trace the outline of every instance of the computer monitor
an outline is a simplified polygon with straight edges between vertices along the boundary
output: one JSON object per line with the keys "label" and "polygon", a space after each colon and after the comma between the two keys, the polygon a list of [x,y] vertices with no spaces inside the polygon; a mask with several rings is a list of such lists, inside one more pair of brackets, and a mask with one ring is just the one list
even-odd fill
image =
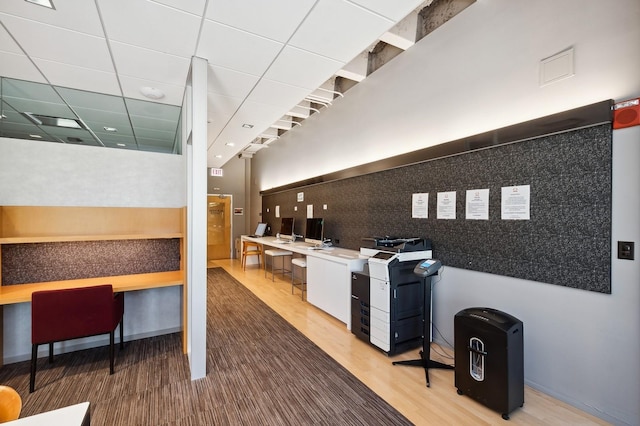
{"label": "computer monitor", "polygon": [[263,237],[266,231],[267,225],[266,223],[258,223],[257,227],[254,234],[252,235],[249,236],[251,237]]}
{"label": "computer monitor", "polygon": [[324,222],[322,218],[307,218],[306,221],[305,235],[304,238],[305,242],[317,245],[322,245],[324,236],[323,231],[324,226]]}
{"label": "computer monitor", "polygon": [[281,218],[281,223],[279,235],[279,239],[285,239],[292,240],[294,231],[294,218],[288,217]]}

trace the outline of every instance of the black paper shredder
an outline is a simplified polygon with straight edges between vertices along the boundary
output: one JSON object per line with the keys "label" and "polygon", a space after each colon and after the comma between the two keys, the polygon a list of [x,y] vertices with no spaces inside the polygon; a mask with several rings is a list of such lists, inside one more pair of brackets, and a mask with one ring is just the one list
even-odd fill
{"label": "black paper shredder", "polygon": [[455,384],[458,394],[465,395],[502,414],[503,419],[507,420],[511,412],[524,404],[523,322],[508,314],[494,309],[477,307],[462,310],[455,315],[454,328]]}

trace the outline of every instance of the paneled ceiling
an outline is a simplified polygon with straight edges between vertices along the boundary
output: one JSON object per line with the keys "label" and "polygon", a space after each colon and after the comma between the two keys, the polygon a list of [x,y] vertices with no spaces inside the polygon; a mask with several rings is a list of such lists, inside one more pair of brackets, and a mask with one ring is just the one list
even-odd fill
{"label": "paneled ceiling", "polygon": [[[419,0],[52,0],[54,9],[33,4],[24,0],[1,0],[0,5],[0,73],[3,97],[1,126],[16,133],[23,125],[27,135],[45,129],[39,139],[70,143],[92,139],[98,145],[169,152],[177,152],[177,121],[192,57],[197,56],[208,60],[208,167],[221,167],[267,133],[278,121],[290,126],[291,117],[308,114],[313,101],[326,102],[334,96],[327,82],[426,1]],[[48,117],[78,118],[79,128],[47,127]],[[154,149],[155,139],[163,149]],[[43,90],[46,98],[36,99]],[[93,92],[102,95],[93,99]]]}

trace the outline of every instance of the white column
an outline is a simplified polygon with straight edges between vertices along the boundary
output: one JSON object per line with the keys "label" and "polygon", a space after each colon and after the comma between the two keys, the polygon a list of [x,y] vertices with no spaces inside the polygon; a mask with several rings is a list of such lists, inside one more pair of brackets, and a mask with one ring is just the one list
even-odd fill
{"label": "white column", "polygon": [[187,258],[186,273],[187,295],[186,310],[187,350],[190,363],[192,381],[206,376],[206,339],[207,267],[206,248],[207,224],[207,90],[207,75],[208,63],[205,59],[193,57],[184,105],[186,109],[183,122],[186,132],[187,188]]}

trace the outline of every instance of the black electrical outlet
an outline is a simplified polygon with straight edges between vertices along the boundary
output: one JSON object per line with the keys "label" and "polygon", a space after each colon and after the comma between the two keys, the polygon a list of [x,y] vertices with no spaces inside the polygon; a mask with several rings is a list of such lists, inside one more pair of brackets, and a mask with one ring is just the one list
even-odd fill
{"label": "black electrical outlet", "polygon": [[634,260],[634,242],[620,241],[618,241],[618,259]]}

